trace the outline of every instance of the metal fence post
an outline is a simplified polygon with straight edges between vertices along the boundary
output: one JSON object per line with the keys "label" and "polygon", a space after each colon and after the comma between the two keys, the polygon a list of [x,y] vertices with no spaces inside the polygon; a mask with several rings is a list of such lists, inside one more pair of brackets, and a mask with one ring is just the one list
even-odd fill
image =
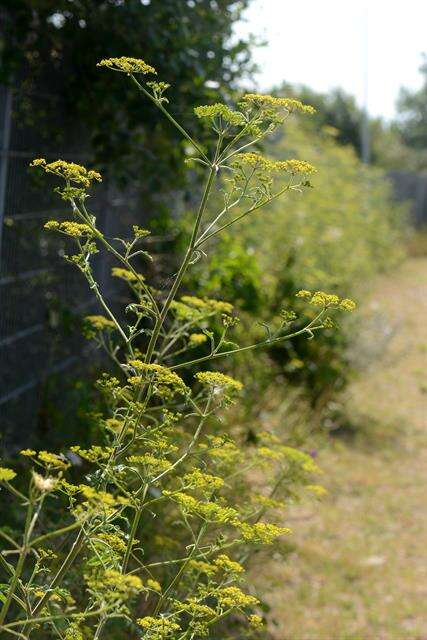
{"label": "metal fence post", "polygon": [[0,265],[1,267],[2,238],[6,197],[7,174],[8,170],[9,152],[12,112],[12,89],[8,87],[4,88],[5,94],[4,116],[1,125],[0,135],[1,145],[0,178]]}

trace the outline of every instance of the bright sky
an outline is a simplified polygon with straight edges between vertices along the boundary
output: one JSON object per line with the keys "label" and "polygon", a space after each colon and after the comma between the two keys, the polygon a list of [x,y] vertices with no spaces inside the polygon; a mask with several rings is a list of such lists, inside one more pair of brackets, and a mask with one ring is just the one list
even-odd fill
{"label": "bright sky", "polygon": [[[254,57],[260,69],[256,82],[258,90],[267,90],[284,80],[294,83],[306,84],[321,91],[340,86],[356,97],[359,104],[363,104],[366,87],[368,111],[373,115],[391,119],[395,112],[395,103],[400,87],[420,88],[421,76],[418,71],[422,52],[427,52],[427,0],[370,0],[280,0],[252,0],[252,4],[246,12],[246,22],[238,25],[236,31],[239,36],[251,33],[268,41],[268,45],[254,50]],[[364,79],[365,71],[367,75],[366,85]]]}

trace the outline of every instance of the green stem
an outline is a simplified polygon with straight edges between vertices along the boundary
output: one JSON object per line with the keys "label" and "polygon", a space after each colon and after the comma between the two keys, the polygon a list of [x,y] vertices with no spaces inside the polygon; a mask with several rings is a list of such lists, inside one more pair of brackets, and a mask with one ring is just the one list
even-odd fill
{"label": "green stem", "polygon": [[15,591],[19,583],[19,579],[23,570],[27,554],[29,550],[28,542],[29,534],[32,522],[33,504],[31,501],[28,505],[23,538],[23,543],[20,551],[18,560],[7,595],[0,612],[0,626],[2,626],[7,614],[14,596]]}
{"label": "green stem", "polygon": [[201,527],[194,544],[192,549],[185,561],[180,568],[177,573],[159,599],[157,604],[153,615],[156,616],[159,612],[164,601],[167,595],[174,586],[179,582],[189,563],[197,552],[199,544],[207,528],[207,524],[204,523]]}
{"label": "green stem", "polygon": [[157,340],[171,304],[174,299],[177,292],[188,267],[191,261],[201,220],[207,204],[217,170],[215,160],[212,164],[197,214],[190,241],[186,254],[173,284],[156,323],[147,349],[146,358],[146,362],[150,362],[152,357]]}
{"label": "green stem", "polygon": [[144,490],[141,500],[141,506],[137,509],[133,520],[125,554],[122,569],[122,573],[126,573],[127,568],[132,550],[133,544],[137,530],[144,508],[144,503],[145,499],[149,486],[150,485],[146,484]]}
{"label": "green stem", "polygon": [[166,109],[163,104],[147,91],[136,79],[134,75],[130,74],[131,79],[135,83],[139,90],[143,92],[145,96],[149,98],[160,110],[175,127],[193,146],[200,154],[205,161],[210,164],[208,158],[201,147],[188,133],[173,117]]}
{"label": "green stem", "polygon": [[[67,556],[50,584],[49,589],[37,603],[32,612],[33,615],[37,614],[47,603],[50,599],[52,595],[52,591],[61,581],[63,577],[76,558],[82,547],[84,542],[84,537],[85,535],[83,529],[81,529],[72,546]],[[29,635],[35,623],[34,619],[27,622],[23,631]]]}
{"label": "green stem", "polygon": [[37,537],[31,543],[31,547],[37,546],[48,539],[67,533],[81,526],[81,523],[76,521],[76,522],[64,527]]}
{"label": "green stem", "polygon": [[[87,618],[102,615],[106,610],[105,608],[94,611],[91,611],[86,613],[64,614],[53,615],[49,616],[39,617],[32,618],[26,621],[28,623],[32,625],[37,624],[41,624],[52,621],[56,620],[60,620],[65,618],[70,619],[74,619]],[[8,629],[22,625],[25,622],[21,620],[19,621],[15,621],[6,625],[4,625],[3,629]]]}
{"label": "green stem", "polygon": [[298,331],[271,339],[267,339],[258,343],[226,351],[207,355],[194,360],[174,365],[169,368],[172,370],[187,367],[206,361],[239,353],[259,348],[264,346],[268,346],[285,340],[290,339],[302,334],[311,332],[322,327],[315,327],[310,324]]}

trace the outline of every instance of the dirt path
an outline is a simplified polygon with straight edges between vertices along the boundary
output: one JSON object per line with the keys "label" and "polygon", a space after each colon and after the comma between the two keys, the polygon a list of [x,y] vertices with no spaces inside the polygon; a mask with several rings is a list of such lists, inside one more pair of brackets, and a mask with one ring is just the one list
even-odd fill
{"label": "dirt path", "polygon": [[364,321],[359,343],[359,354],[363,362],[365,353],[374,354],[373,360],[350,390],[349,406],[356,424],[360,425],[360,435],[352,439],[339,438],[321,453],[319,461],[325,472],[325,484],[331,493],[321,504],[302,508],[293,517],[294,537],[287,554],[278,549],[275,563],[263,570],[266,582],[263,587],[268,594],[270,627],[276,640],[427,640],[427,258],[409,259],[396,273],[379,279],[368,301],[360,311]]}

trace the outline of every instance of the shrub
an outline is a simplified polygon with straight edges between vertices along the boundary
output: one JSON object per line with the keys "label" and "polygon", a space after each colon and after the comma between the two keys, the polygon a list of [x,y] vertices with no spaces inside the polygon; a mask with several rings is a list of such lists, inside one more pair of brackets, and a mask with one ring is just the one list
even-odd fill
{"label": "shrub", "polygon": [[[268,210],[253,216],[250,225],[241,225],[238,234],[225,234],[218,240],[213,254],[208,261],[199,263],[197,272],[192,274],[191,286],[199,282],[208,296],[214,291],[241,291],[241,307],[247,312],[242,331],[257,335],[260,331],[253,318],[260,319],[265,323],[283,307],[299,314],[301,308],[294,296],[294,290],[303,286],[314,290],[323,287],[333,292],[346,291],[354,297],[362,294],[375,273],[392,267],[402,256],[401,241],[407,216],[406,209],[393,201],[390,185],[383,170],[362,164],[350,146],[344,147],[336,142],[335,131],[330,128],[315,132],[308,121],[306,126],[297,126],[290,121],[285,131],[276,131],[273,139],[265,144],[266,152],[275,157],[294,153],[306,157],[316,166],[317,172],[312,178],[314,188],[306,190],[303,198],[294,190],[285,203],[280,200],[273,201]],[[273,371],[274,376],[280,373],[292,385],[303,386],[312,404],[321,404],[345,387],[352,369],[347,354],[353,331],[350,321],[325,331],[314,341],[298,338],[278,345],[268,352],[277,366],[254,368],[251,360],[256,386],[263,371]],[[249,369],[247,362],[242,362],[242,369]]]}
{"label": "shrub", "polygon": [[[296,101],[257,95],[244,95],[236,110],[224,103],[197,107],[194,114],[208,123],[216,136],[212,151],[204,149],[167,111],[166,83],[144,79],[156,71],[140,59],[116,58],[102,61],[99,65],[124,74],[188,141],[192,163],[201,166],[207,178],[180,267],[167,293],[155,290],[141,271],[150,256],[143,244],[149,232],[135,225],[128,238],[110,240],[101,232],[87,204],[90,187],[102,178],[98,172],[68,161],[33,160],[32,166],[59,178],[58,195],[71,206],[71,220],[47,222],[46,229],[67,236],[75,250],[65,258],[79,269],[99,302],[99,313],[86,317],[85,334],[107,352],[116,370],[102,375],[97,384],[109,411],[95,414],[101,438],[86,448],[76,444],[64,453],[25,450],[20,453],[31,464],[28,483],[8,467],[0,467],[0,482],[22,509],[13,526],[0,528],[4,549],[0,557],[3,574],[0,626],[4,636],[72,639],[141,637],[150,640],[169,638],[180,640],[209,636],[226,619],[233,615],[237,625],[247,623],[255,634],[261,625],[256,596],[242,589],[245,560],[258,545],[270,544],[290,530],[280,522],[270,521],[269,514],[278,514],[284,498],[297,496],[303,489],[320,494],[312,479],[318,470],[310,455],[286,445],[272,433],[257,434],[257,446],[251,446],[221,428],[221,415],[243,392],[244,384],[216,369],[200,370],[199,365],[220,361],[229,356],[278,344],[302,334],[308,338],[330,325],[334,310],[351,311],[355,304],[334,294],[301,290],[296,295],[316,311],[297,331],[292,328],[296,316],[283,309],[267,337],[254,343],[239,345],[232,340],[237,318],[230,302],[178,293],[184,277],[211,239],[287,192],[307,190],[313,167],[301,160],[270,160],[246,149],[272,132],[294,111],[310,113],[311,108]],[[116,262],[111,275],[124,281],[132,291],[133,301],[125,309],[124,319],[112,309],[93,271],[93,259],[98,251],[108,251]],[[227,176],[222,209],[215,214],[210,211],[211,197],[220,172]],[[247,476],[256,468],[256,480]]]}

